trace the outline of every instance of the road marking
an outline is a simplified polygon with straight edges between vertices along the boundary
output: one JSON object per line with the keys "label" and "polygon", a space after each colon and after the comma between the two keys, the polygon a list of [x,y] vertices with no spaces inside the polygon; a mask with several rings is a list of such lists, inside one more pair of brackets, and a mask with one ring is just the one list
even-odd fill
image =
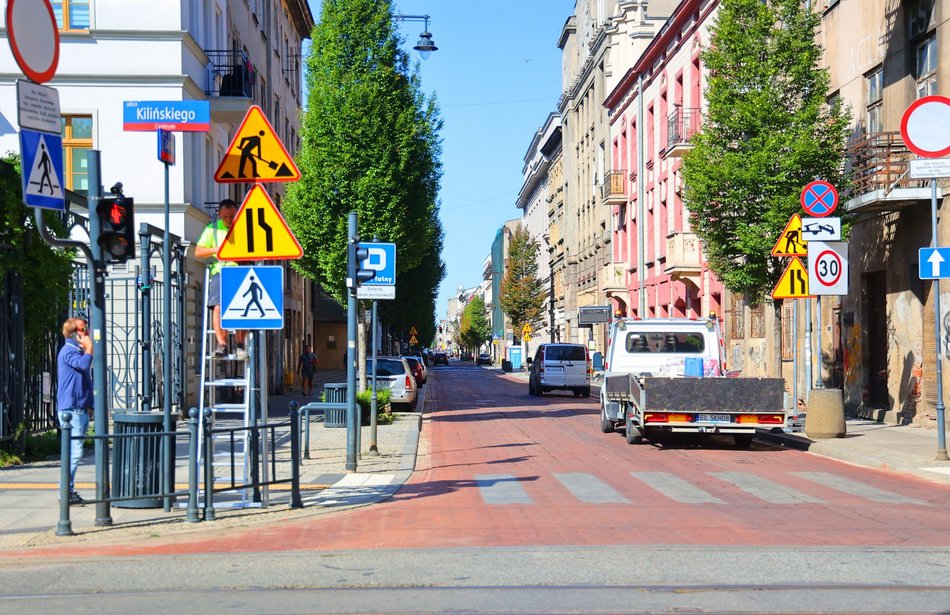
{"label": "road marking", "polygon": [[510,504],[530,504],[534,502],[521,485],[519,479],[511,474],[503,474],[483,475],[479,474],[474,477],[483,501],[487,504],[501,505]]}
{"label": "road marking", "polygon": [[912,504],[924,506],[930,506],[926,501],[904,496],[900,494],[879,489],[870,485],[848,479],[832,474],[820,472],[796,472],[792,474],[845,493],[882,503],[903,504]]}
{"label": "road marking", "polygon": [[595,476],[587,473],[554,473],[554,477],[578,499],[582,502],[590,504],[617,503],[631,503],[628,499]]}
{"label": "road marking", "polygon": [[773,481],[757,475],[743,472],[710,472],[709,474],[719,479],[732,484],[750,495],[774,504],[822,503],[821,499],[786,487]]}
{"label": "road marking", "polygon": [[688,482],[670,473],[662,472],[629,472],[632,476],[645,483],[661,494],[678,502],[690,504],[697,504],[708,503],[725,504],[725,502]]}

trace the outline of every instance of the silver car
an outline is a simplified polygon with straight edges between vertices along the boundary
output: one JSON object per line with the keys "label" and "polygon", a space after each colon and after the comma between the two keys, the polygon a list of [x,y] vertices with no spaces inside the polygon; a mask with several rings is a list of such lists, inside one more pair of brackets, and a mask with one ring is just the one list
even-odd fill
{"label": "silver car", "polygon": [[[391,392],[391,403],[395,409],[398,406],[411,410],[416,408],[418,400],[418,393],[416,381],[408,362],[400,357],[377,357],[377,388],[387,387]],[[367,358],[367,381],[369,387],[372,377],[373,358]]]}

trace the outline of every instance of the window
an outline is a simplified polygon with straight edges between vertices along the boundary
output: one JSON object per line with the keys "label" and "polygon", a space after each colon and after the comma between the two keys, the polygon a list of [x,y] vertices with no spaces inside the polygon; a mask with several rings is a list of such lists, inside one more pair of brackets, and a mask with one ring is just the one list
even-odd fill
{"label": "window", "polygon": [[796,341],[793,337],[793,326],[794,314],[792,301],[784,301],[782,307],[782,360],[787,361],[794,360],[794,346]]}
{"label": "window", "polygon": [[937,55],[937,45],[936,36],[932,35],[918,46],[917,51],[917,97],[921,98],[925,96],[936,94],[937,89],[936,85]]}
{"label": "window", "polygon": [[88,30],[90,25],[89,20],[89,0],[53,0],[51,3],[58,26],[60,30]]}
{"label": "window", "polygon": [[761,303],[751,308],[750,313],[750,338],[765,338],[765,308],[764,303]]}
{"label": "window", "polygon": [[879,67],[865,76],[866,90],[866,133],[875,133],[882,132],[883,128],[882,121],[883,81],[883,69]]}
{"label": "window", "polygon": [[68,115],[62,117],[62,139],[64,158],[64,169],[66,188],[84,194],[88,192],[88,176],[87,153],[93,147],[92,132],[92,116]]}
{"label": "window", "polygon": [[733,297],[731,312],[727,313],[730,323],[731,339],[745,339],[745,314],[746,302],[744,297],[737,295]]}
{"label": "window", "polygon": [[706,347],[703,334],[678,331],[665,331],[667,332],[628,333],[625,340],[625,349],[627,353],[648,352],[671,353],[702,353]]}

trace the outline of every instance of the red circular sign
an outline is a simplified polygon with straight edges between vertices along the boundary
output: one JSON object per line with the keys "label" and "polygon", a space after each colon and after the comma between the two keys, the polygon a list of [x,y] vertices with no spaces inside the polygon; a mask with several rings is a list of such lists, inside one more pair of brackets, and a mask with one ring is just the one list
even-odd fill
{"label": "red circular sign", "polygon": [[[828,287],[835,286],[840,278],[843,270],[841,259],[835,251],[831,250],[826,250],[821,252],[816,260],[815,272],[817,281],[822,285]],[[832,256],[823,273],[821,265],[825,256]],[[821,275],[825,272],[825,276]],[[829,280],[826,276],[830,276]]]}
{"label": "red circular sign", "polygon": [[910,105],[904,112],[901,122],[901,135],[906,146],[917,155],[926,158],[940,158],[950,153],[950,98],[937,95],[922,97]]}
{"label": "red circular sign", "polygon": [[58,66],[60,41],[58,26],[49,0],[8,0],[6,11],[6,25],[10,47],[16,62],[30,80],[37,83],[43,83],[52,79]]}
{"label": "red circular sign", "polygon": [[825,217],[831,214],[836,208],[838,204],[839,196],[835,187],[827,181],[821,180],[816,180],[807,184],[802,191],[800,197],[800,202],[804,210],[813,217]]}

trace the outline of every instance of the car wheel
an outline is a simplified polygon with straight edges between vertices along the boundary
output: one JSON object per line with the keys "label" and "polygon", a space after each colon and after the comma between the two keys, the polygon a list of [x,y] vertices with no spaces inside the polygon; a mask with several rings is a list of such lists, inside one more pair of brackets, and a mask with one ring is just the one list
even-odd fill
{"label": "car wheel", "polygon": [[574,397],[580,397],[581,395],[581,390],[579,389],[573,389],[572,392]]}
{"label": "car wheel", "polygon": [[643,437],[638,430],[633,424],[629,417],[629,412],[625,424],[625,437],[627,444],[633,445],[642,443]]}
{"label": "car wheel", "polygon": [[542,397],[544,393],[544,389],[542,386],[538,385],[535,388],[535,392],[536,396],[541,397]]}
{"label": "car wheel", "polygon": [[601,429],[602,433],[612,433],[614,430],[614,424],[612,420],[608,418],[605,407],[602,406],[601,411]]}
{"label": "car wheel", "polygon": [[533,382],[529,380],[528,386],[528,390],[529,396],[533,396],[535,395]]}
{"label": "car wheel", "polygon": [[748,448],[751,446],[754,436],[753,434],[734,434],[733,436],[736,448]]}
{"label": "car wheel", "polygon": [[585,398],[589,398],[590,396],[591,391],[589,385],[588,387],[584,387],[581,391],[581,396]]}

